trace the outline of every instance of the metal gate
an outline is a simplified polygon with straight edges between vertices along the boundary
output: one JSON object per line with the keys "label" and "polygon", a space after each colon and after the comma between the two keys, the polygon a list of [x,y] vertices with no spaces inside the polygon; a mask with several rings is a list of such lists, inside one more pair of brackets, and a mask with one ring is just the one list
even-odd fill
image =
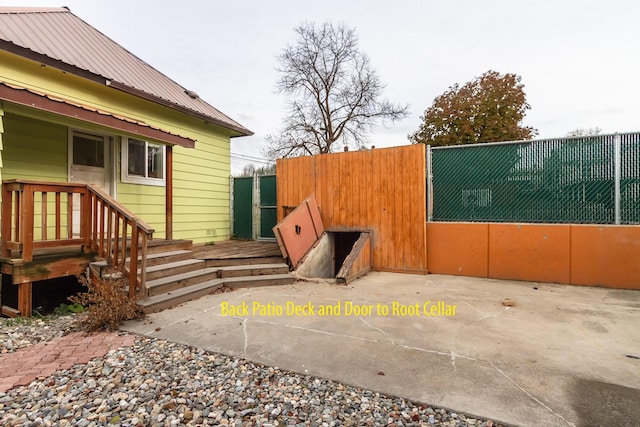
{"label": "metal gate", "polygon": [[231,192],[232,202],[231,204],[232,208],[233,226],[232,235],[237,238],[242,239],[253,239],[252,224],[252,202],[253,176],[248,177],[242,177],[232,178],[232,194]]}
{"label": "metal gate", "polygon": [[276,182],[276,175],[264,175],[257,177],[259,184],[259,196],[260,232],[258,238],[275,238],[272,228],[277,224],[277,217]]}
{"label": "metal gate", "polygon": [[244,177],[232,177],[231,193],[232,219],[232,236],[241,239],[275,239],[272,229],[277,224],[276,195],[276,175],[255,175]]}

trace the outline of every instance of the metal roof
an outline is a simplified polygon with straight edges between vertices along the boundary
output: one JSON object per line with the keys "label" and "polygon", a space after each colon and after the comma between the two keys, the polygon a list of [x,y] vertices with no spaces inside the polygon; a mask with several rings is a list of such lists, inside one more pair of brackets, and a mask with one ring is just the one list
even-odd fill
{"label": "metal roof", "polygon": [[73,14],[66,8],[46,8],[0,7],[0,48],[20,55],[108,85],[115,88],[183,112],[229,129],[240,135],[251,135],[252,132],[198,97],[195,93],[184,88]]}
{"label": "metal roof", "polygon": [[184,137],[126,116],[94,108],[90,106],[76,103],[49,94],[3,82],[0,82],[0,99],[24,106],[49,112],[118,130],[143,137],[147,137],[172,144],[178,145],[188,148],[193,148],[196,141],[192,138]]}

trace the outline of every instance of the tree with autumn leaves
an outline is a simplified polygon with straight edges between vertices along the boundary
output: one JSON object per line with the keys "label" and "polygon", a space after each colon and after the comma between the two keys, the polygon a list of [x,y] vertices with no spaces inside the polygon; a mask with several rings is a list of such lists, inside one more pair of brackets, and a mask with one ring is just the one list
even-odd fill
{"label": "tree with autumn leaves", "polygon": [[526,112],[531,108],[527,102],[521,77],[515,74],[501,74],[495,71],[489,71],[460,87],[457,83],[450,87],[446,92],[435,99],[431,107],[426,110],[422,118],[422,123],[417,131],[408,137],[414,143],[423,143],[433,146],[441,146],[529,139],[537,135],[537,129],[521,125]]}

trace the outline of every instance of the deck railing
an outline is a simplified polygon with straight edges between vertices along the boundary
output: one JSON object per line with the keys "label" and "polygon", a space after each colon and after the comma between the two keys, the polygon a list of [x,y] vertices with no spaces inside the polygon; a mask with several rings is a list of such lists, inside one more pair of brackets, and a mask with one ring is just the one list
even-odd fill
{"label": "deck railing", "polygon": [[[80,245],[84,253],[95,252],[97,256],[103,258],[116,270],[124,271],[128,275],[130,297],[134,296],[137,290],[143,295],[146,272],[147,244],[155,230],[103,191],[91,185],[78,183],[58,183],[23,180],[9,180],[2,183],[1,256],[7,258],[11,257],[13,251],[18,251],[24,262],[33,261],[34,250],[41,249]],[[128,269],[125,262],[128,255],[130,259]]]}

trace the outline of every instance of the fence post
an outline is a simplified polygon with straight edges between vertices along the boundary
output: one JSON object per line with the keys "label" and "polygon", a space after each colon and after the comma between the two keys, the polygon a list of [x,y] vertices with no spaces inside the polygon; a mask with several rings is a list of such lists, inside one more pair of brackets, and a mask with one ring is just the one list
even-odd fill
{"label": "fence post", "polygon": [[426,162],[427,186],[427,207],[426,205],[427,213],[427,221],[431,223],[433,216],[433,186],[432,163],[432,150],[430,145],[427,145],[426,150]]}
{"label": "fence post", "polygon": [[257,172],[254,172],[253,178],[252,203],[252,238],[256,241],[260,236],[260,187],[259,183],[260,177]]}
{"label": "fence post", "polygon": [[616,226],[621,224],[621,164],[621,139],[620,135],[616,133],[614,136],[614,202],[615,222]]}
{"label": "fence post", "polygon": [[229,229],[230,231],[229,238],[233,238],[235,230],[234,229],[235,214],[234,207],[234,199],[235,195],[234,188],[234,177],[230,175],[229,179],[229,183],[230,191],[229,190],[230,197],[229,201],[230,205],[230,218],[229,216],[230,225]]}

